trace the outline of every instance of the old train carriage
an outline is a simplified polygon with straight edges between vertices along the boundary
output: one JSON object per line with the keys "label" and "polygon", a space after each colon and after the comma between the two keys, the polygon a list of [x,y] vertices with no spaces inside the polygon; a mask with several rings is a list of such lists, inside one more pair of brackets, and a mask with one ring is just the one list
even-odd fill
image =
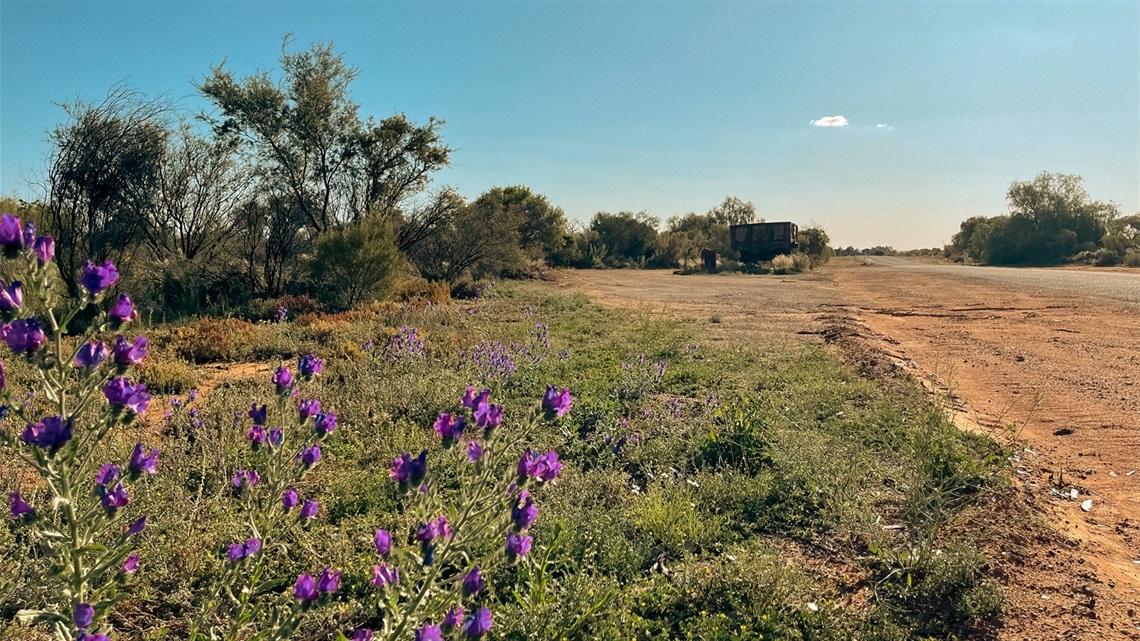
{"label": "old train carriage", "polygon": [[791,253],[797,249],[798,226],[791,222],[765,222],[737,225],[731,225],[730,230],[731,249],[740,253],[742,262],[756,262],[769,260],[777,255]]}

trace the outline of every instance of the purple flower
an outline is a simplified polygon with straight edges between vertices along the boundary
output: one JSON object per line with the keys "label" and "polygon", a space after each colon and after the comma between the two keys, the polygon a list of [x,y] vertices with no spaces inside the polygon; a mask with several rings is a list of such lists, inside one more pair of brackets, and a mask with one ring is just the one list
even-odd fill
{"label": "purple flower", "polygon": [[[6,384],[6,380],[3,368],[3,364],[0,362],[0,390],[4,389]],[[2,415],[0,415],[0,418],[2,418]]]}
{"label": "purple flower", "polygon": [[425,624],[425,626],[420,630],[415,631],[414,637],[414,641],[442,641],[442,632],[440,626],[435,625]]}
{"label": "purple flower", "polygon": [[317,582],[317,589],[322,593],[329,593],[336,592],[339,587],[341,572],[330,570],[330,568],[326,567]]}
{"label": "purple flower", "polygon": [[300,511],[300,518],[308,519],[312,519],[317,516],[319,509],[319,503],[314,500],[306,500],[303,504]]}
{"label": "purple flower", "polygon": [[260,480],[260,476],[258,472],[254,470],[237,470],[232,480],[233,485],[238,488],[245,486],[252,487],[256,485]]}
{"label": "purple flower", "polygon": [[396,585],[399,581],[399,569],[386,563],[374,566],[374,574],[372,584],[375,587],[380,587],[386,585]]}
{"label": "purple flower", "polygon": [[125,323],[137,317],[137,313],[128,295],[126,294],[120,294],[118,301],[109,309],[108,314],[113,320],[119,324]]}
{"label": "purple flower", "polygon": [[330,413],[320,413],[315,418],[315,422],[314,427],[321,436],[330,434],[337,428],[337,415]]}
{"label": "purple flower", "polygon": [[303,449],[302,451],[298,456],[304,465],[311,467],[317,463],[321,458],[321,452],[319,444],[314,444],[311,446]]}
{"label": "purple flower", "polygon": [[521,481],[529,477],[541,481],[552,481],[556,479],[560,472],[562,465],[558,460],[558,454],[553,450],[536,458],[528,447],[520,460],[517,471]]}
{"label": "purple flower", "polygon": [[72,421],[69,417],[65,423],[61,416],[45,417],[35,424],[28,424],[21,435],[21,441],[45,449],[49,449],[53,452],[58,450],[72,438]]}
{"label": "purple flower", "polygon": [[254,424],[259,425],[265,425],[267,418],[267,405],[262,405],[259,409],[256,403],[252,403],[249,411],[247,412],[247,416],[253,420]]}
{"label": "purple flower", "polygon": [[113,488],[108,489],[104,486],[99,486],[98,491],[99,497],[104,508],[112,511],[126,506],[129,502],[129,497],[122,482],[118,482]]}
{"label": "purple flower", "polygon": [[502,416],[503,410],[502,406],[494,404],[481,403],[475,411],[474,415],[477,426],[489,430],[500,425],[502,421]]}
{"label": "purple flower", "polygon": [[492,627],[492,614],[490,609],[486,607],[482,608],[466,619],[462,627],[462,634],[467,637],[474,638],[479,638],[486,634]]}
{"label": "purple flower", "polygon": [[26,246],[31,246],[34,242],[36,229],[34,223],[31,221],[27,221],[24,226],[22,237],[23,244]]}
{"label": "purple flower", "polygon": [[105,261],[102,266],[95,265],[88,259],[84,264],[79,280],[80,284],[89,292],[93,295],[97,295],[113,285],[118,280],[119,276],[117,269],[111,261]]}
{"label": "purple flower", "polygon": [[38,236],[34,242],[33,250],[38,260],[41,265],[51,261],[55,253],[55,242],[53,237],[49,236]]}
{"label": "purple flower", "polygon": [[298,372],[304,377],[308,378],[313,376],[322,372],[323,368],[323,359],[311,354],[300,356],[298,363]]}
{"label": "purple flower", "polygon": [[93,624],[94,609],[91,605],[84,603],[80,603],[75,608],[73,615],[73,620],[77,628],[82,629],[88,628]]}
{"label": "purple flower", "polygon": [[411,457],[410,453],[404,452],[394,460],[390,470],[391,477],[402,484],[409,483],[413,485],[417,484],[426,476],[426,461],[427,451],[423,450],[419,456],[415,458]]}
{"label": "purple flower", "polygon": [[477,409],[479,405],[487,403],[491,392],[491,389],[485,389],[476,395],[472,386],[467,386],[460,405],[473,411]]}
{"label": "purple flower", "polygon": [[160,453],[159,449],[153,449],[149,456],[145,454],[145,447],[139,442],[133,450],[129,460],[128,470],[133,476],[137,476],[144,472],[152,475],[156,474],[156,464],[157,458]]}
{"label": "purple flower", "polygon": [[253,556],[259,552],[262,546],[261,540],[257,538],[249,538],[244,547],[245,558]]}
{"label": "purple flower", "polygon": [[464,417],[458,415],[453,418],[450,414],[442,413],[438,415],[434,425],[435,430],[443,439],[443,443],[445,447],[449,447],[455,440],[458,440],[464,428],[465,421]]}
{"label": "purple flower", "polygon": [[140,554],[130,554],[123,564],[122,571],[126,574],[134,574],[138,569],[140,558]]}
{"label": "purple flower", "polygon": [[115,363],[124,368],[128,366],[141,364],[148,354],[147,348],[148,344],[148,339],[143,336],[136,337],[134,343],[128,343],[125,337],[121,334],[116,337],[112,350]]}
{"label": "purple flower", "polygon": [[291,488],[284,491],[282,495],[282,504],[285,511],[289,511],[295,507],[299,502],[298,493],[293,489]]}
{"label": "purple flower", "polygon": [[19,281],[13,281],[11,285],[6,287],[3,280],[0,280],[0,310],[5,311],[14,311],[21,307],[23,303],[22,286]]}
{"label": "purple flower", "polygon": [[268,441],[275,448],[280,446],[283,441],[283,433],[281,428],[277,427],[269,430],[268,435]]}
{"label": "purple flower", "polygon": [[560,393],[555,386],[548,386],[542,400],[542,408],[546,412],[548,417],[555,418],[563,416],[566,412],[570,410],[572,399],[568,388],[562,388]]}
{"label": "purple flower", "polygon": [[477,441],[473,440],[467,444],[466,449],[468,460],[473,463],[481,458],[483,454],[483,448]]}
{"label": "purple flower", "polygon": [[117,377],[112,379],[103,389],[104,395],[111,405],[121,409],[125,409],[132,414],[142,414],[147,408],[152,397],[146,390],[145,384],[131,385],[129,378]]}
{"label": "purple flower", "polygon": [[311,601],[316,599],[319,595],[316,585],[316,581],[309,574],[300,574],[293,587],[293,593],[296,598],[301,601]]}
{"label": "purple flower", "polygon": [[147,517],[143,516],[130,524],[126,530],[125,535],[130,536],[136,535],[144,531],[145,527],[146,527]]}
{"label": "purple flower", "polygon": [[279,392],[287,390],[292,386],[293,381],[293,377],[289,370],[282,365],[277,369],[272,378],[272,382],[277,386]]}
{"label": "purple flower", "polygon": [[93,634],[89,634],[85,631],[81,631],[76,641],[110,641],[110,637],[106,634],[101,633]]}
{"label": "purple flower", "polygon": [[368,629],[357,629],[354,633],[350,641],[372,641],[373,637],[373,631]]}
{"label": "purple flower", "polygon": [[46,342],[46,337],[39,322],[33,317],[26,319],[18,319],[4,326],[2,332],[3,339],[13,352],[31,354],[40,351]]}
{"label": "purple flower", "polygon": [[319,400],[311,399],[305,399],[300,401],[299,406],[299,410],[300,420],[302,421],[319,415],[321,407]]}
{"label": "purple flower", "polygon": [[434,521],[430,521],[427,523],[422,523],[417,527],[417,531],[415,536],[416,540],[425,543],[432,542],[439,534]]}
{"label": "purple flower", "polygon": [[464,610],[462,606],[453,606],[444,617],[441,626],[443,630],[449,632],[453,629],[459,626],[463,618]]}
{"label": "purple flower", "polygon": [[23,248],[23,244],[22,223],[21,219],[10,214],[4,214],[0,219],[0,244],[8,255],[13,256]]}
{"label": "purple flower", "polygon": [[267,437],[265,427],[259,424],[254,424],[247,433],[247,438],[255,448],[265,442]]}
{"label": "purple flower", "polygon": [[527,530],[532,526],[537,517],[538,511],[537,507],[533,505],[533,500],[528,491],[524,490],[520,494],[516,503],[512,508],[512,518],[518,530]]}
{"label": "purple flower", "polygon": [[386,530],[381,529],[376,531],[374,538],[374,545],[378,555],[385,556],[389,554],[391,549],[391,534]]}
{"label": "purple flower", "polygon": [[525,556],[529,553],[532,543],[532,536],[510,532],[507,536],[505,547],[505,551],[508,557],[512,561],[519,557]]}
{"label": "purple flower", "polygon": [[236,563],[244,558],[244,546],[240,543],[232,543],[228,545],[227,552],[227,557],[231,562]]}
{"label": "purple flower", "polygon": [[12,519],[18,519],[28,515],[34,515],[35,511],[33,507],[24,501],[19,492],[14,492],[10,494],[10,514]]}
{"label": "purple flower", "polygon": [[117,465],[108,463],[101,466],[99,472],[96,473],[95,480],[96,485],[103,486],[117,482],[120,478],[121,468]]}
{"label": "purple flower", "polygon": [[465,577],[462,583],[462,588],[465,594],[469,596],[473,596],[479,593],[485,587],[485,582],[481,575],[481,571],[480,566],[475,566]]}
{"label": "purple flower", "polygon": [[106,345],[102,340],[97,342],[88,342],[83,344],[78,351],[75,358],[75,363],[76,367],[84,368],[89,370],[93,370],[99,366],[109,355],[108,349]]}

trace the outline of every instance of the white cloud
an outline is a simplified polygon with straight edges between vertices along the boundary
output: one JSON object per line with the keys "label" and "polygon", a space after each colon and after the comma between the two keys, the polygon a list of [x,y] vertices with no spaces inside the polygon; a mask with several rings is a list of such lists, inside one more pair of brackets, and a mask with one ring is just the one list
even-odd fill
{"label": "white cloud", "polygon": [[827,116],[811,121],[811,125],[818,127],[845,127],[849,125],[847,119],[841,115],[836,116]]}
{"label": "white cloud", "polygon": [[881,124],[876,124],[875,127],[877,129],[889,130],[893,130],[893,126],[886,124],[879,123]]}

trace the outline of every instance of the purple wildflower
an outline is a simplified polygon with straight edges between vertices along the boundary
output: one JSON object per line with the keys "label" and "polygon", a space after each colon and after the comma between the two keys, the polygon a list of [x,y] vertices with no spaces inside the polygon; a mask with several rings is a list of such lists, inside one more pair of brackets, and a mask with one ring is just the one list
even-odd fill
{"label": "purple wildflower", "polygon": [[296,490],[291,488],[284,491],[282,495],[282,505],[285,511],[289,511],[295,507],[296,507],[299,502],[299,498]]}
{"label": "purple wildflower", "polygon": [[0,311],[14,311],[20,308],[23,304],[22,285],[19,281],[13,281],[10,286],[5,286],[4,280],[0,280]]}
{"label": "purple wildflower", "polygon": [[252,487],[256,485],[260,480],[260,474],[255,470],[237,470],[232,480],[233,485],[238,488],[245,486]]}
{"label": "purple wildflower", "polygon": [[156,474],[156,463],[160,450],[156,448],[148,455],[145,454],[145,449],[142,443],[138,443],[133,450],[129,460],[128,469],[133,478],[144,472],[152,475]]}
{"label": "purple wildflower", "polygon": [[112,351],[115,363],[122,368],[133,365],[137,365],[141,364],[148,354],[148,339],[143,336],[137,336],[133,344],[127,342],[126,337],[119,333],[116,338]]}
{"label": "purple wildflower", "polygon": [[298,363],[298,371],[304,378],[309,378],[322,372],[323,368],[323,359],[310,354],[299,357]]}
{"label": "purple wildflower", "polygon": [[468,443],[466,450],[468,459],[468,461],[473,463],[481,458],[483,454],[483,448],[477,441],[473,440]]}
{"label": "purple wildflower", "polygon": [[475,566],[464,578],[462,585],[463,592],[469,596],[473,596],[479,593],[485,586],[485,582],[481,575],[481,571],[480,566]]}
{"label": "purple wildflower", "polygon": [[336,592],[339,587],[341,572],[326,567],[317,582],[317,589],[324,594]]}
{"label": "purple wildflower", "polygon": [[34,223],[30,220],[25,223],[23,230],[22,237],[23,244],[26,246],[31,246],[34,242],[36,235],[36,229]]}
{"label": "purple wildflower", "polygon": [[244,546],[240,543],[232,543],[228,545],[227,552],[227,557],[230,562],[236,563],[240,561],[244,558]]}
{"label": "purple wildflower", "polygon": [[434,429],[443,439],[443,443],[445,447],[450,447],[451,444],[458,440],[464,428],[465,422],[464,417],[458,415],[454,417],[446,413],[440,413],[437,418],[434,424]]}
{"label": "purple wildflower", "polygon": [[337,415],[330,413],[320,413],[315,418],[314,426],[319,435],[325,436],[332,433],[337,428]]}
{"label": "purple wildflower", "polygon": [[560,472],[562,465],[558,460],[558,454],[553,450],[536,458],[528,447],[518,463],[518,475],[521,481],[529,477],[539,481],[552,481],[556,479]]}
{"label": "purple wildflower", "polygon": [[77,352],[74,363],[78,367],[93,370],[99,366],[109,355],[108,349],[106,345],[103,341],[84,343]]}
{"label": "purple wildflower", "polygon": [[279,392],[287,391],[292,385],[293,381],[293,377],[290,371],[282,365],[275,372],[272,378],[272,381],[276,386]]}
{"label": "purple wildflower", "polygon": [[299,600],[304,602],[315,600],[319,595],[316,585],[316,581],[309,574],[300,574],[293,587],[293,595]]}
{"label": "purple wildflower", "polygon": [[73,620],[77,628],[85,630],[92,625],[94,616],[94,607],[85,603],[80,603],[75,608],[73,615]]}
{"label": "purple wildflower", "polygon": [[38,261],[41,265],[49,262],[53,259],[55,252],[55,242],[53,237],[49,236],[38,236],[34,242],[33,249]]}
{"label": "purple wildflower", "polygon": [[391,534],[386,530],[381,529],[376,531],[374,538],[374,544],[377,554],[382,556],[386,556],[390,553],[391,547]]}
{"label": "purple wildflower", "polygon": [[321,412],[321,406],[319,400],[311,399],[305,399],[300,401],[298,409],[301,421],[318,416]]}
{"label": "purple wildflower", "polygon": [[502,423],[503,407],[495,404],[481,403],[475,411],[474,415],[477,426],[486,429],[488,432]]}
{"label": "purple wildflower", "polygon": [[442,634],[441,627],[437,625],[426,624],[421,630],[416,630],[414,636],[414,641],[442,641]]}
{"label": "purple wildflower", "polygon": [[478,611],[467,618],[464,623],[462,629],[462,634],[467,637],[472,638],[480,638],[486,634],[492,627],[492,614],[490,609],[486,607],[482,607]]}
{"label": "purple wildflower", "polygon": [[104,508],[112,511],[126,506],[129,502],[129,497],[122,482],[118,482],[114,487],[108,489],[104,486],[99,486],[98,491],[99,497]]}
{"label": "purple wildflower", "polygon": [[529,553],[532,543],[532,538],[528,535],[511,532],[507,535],[505,550],[508,557],[512,561],[519,557],[525,556]]}
{"label": "purple wildflower", "polygon": [[265,425],[267,418],[267,405],[262,405],[259,409],[256,403],[252,403],[249,411],[247,412],[247,416],[253,420],[254,424],[259,425]]}
{"label": "purple wildflower", "polygon": [[548,386],[542,400],[542,407],[549,418],[557,418],[563,416],[566,412],[570,410],[572,399],[568,388],[562,388],[561,392],[554,386]]}
{"label": "purple wildflower", "polygon": [[139,534],[144,531],[147,521],[147,517],[143,516],[130,524],[125,532],[125,536],[131,536]]}
{"label": "purple wildflower", "polygon": [[113,285],[118,280],[119,276],[117,269],[111,261],[105,261],[102,266],[96,265],[89,261],[85,261],[79,281],[84,288],[93,295],[97,295]]}
{"label": "purple wildflower", "polygon": [[357,629],[353,634],[350,641],[372,641],[373,637],[373,631],[368,629]]}
{"label": "purple wildflower", "polygon": [[374,566],[374,572],[372,584],[375,587],[380,587],[386,585],[396,585],[399,581],[399,569],[386,563]]}
{"label": "purple wildflower", "polygon": [[109,309],[108,314],[116,323],[121,324],[128,322],[137,317],[137,313],[128,295],[126,294],[120,294],[118,301]]}
{"label": "purple wildflower", "polygon": [[126,574],[134,574],[137,570],[139,566],[140,556],[139,554],[130,554],[122,565],[122,571]]}
{"label": "purple wildflower", "polygon": [[103,389],[104,395],[111,405],[121,409],[125,409],[132,414],[142,414],[147,408],[152,397],[146,390],[145,384],[132,385],[128,378],[118,377],[112,379]]}
{"label": "purple wildflower", "polygon": [[312,446],[304,448],[298,456],[302,463],[306,466],[310,467],[316,464],[321,458],[321,450],[319,444],[313,444]]}
{"label": "purple wildflower", "polygon": [[12,519],[19,519],[28,515],[34,515],[35,511],[33,507],[23,500],[19,492],[14,492],[10,494],[10,514]]}
{"label": "purple wildflower", "polygon": [[10,214],[4,214],[0,219],[0,244],[9,256],[13,256],[23,248],[23,236],[21,230],[21,219]]}
{"label": "purple wildflower", "polygon": [[120,478],[121,474],[121,468],[117,465],[106,463],[101,466],[99,472],[96,473],[95,480],[96,485],[103,486],[117,482]]}
{"label": "purple wildflower", "polygon": [[525,490],[519,494],[518,500],[512,508],[512,518],[517,529],[521,531],[530,529],[537,517],[538,511],[529,492]]}
{"label": "purple wildflower", "polygon": [[455,628],[459,626],[463,619],[464,610],[462,606],[453,606],[444,617],[441,626],[443,630],[449,633]]}
{"label": "purple wildflower", "polygon": [[402,484],[409,483],[413,485],[417,484],[423,479],[426,474],[426,461],[427,451],[423,450],[419,456],[415,458],[411,457],[410,453],[404,452],[394,460],[390,470],[390,474],[392,478]]}
{"label": "purple wildflower", "polygon": [[46,337],[39,322],[32,317],[27,319],[18,319],[4,326],[2,332],[3,339],[13,352],[31,354],[40,351],[46,342]]}
{"label": "purple wildflower", "polygon": [[476,395],[472,386],[467,386],[460,405],[473,411],[477,409],[479,405],[487,403],[491,392],[491,389],[485,389]]}
{"label": "purple wildflower", "polygon": [[265,427],[259,424],[254,424],[247,433],[247,438],[255,449],[265,442],[267,437]]}
{"label": "purple wildflower", "polygon": [[61,416],[45,417],[35,424],[28,424],[21,435],[21,441],[45,449],[49,449],[54,452],[58,450],[72,438],[72,421],[69,417],[65,423]]}
{"label": "purple wildflower", "polygon": [[89,634],[85,631],[81,631],[79,636],[77,637],[76,641],[110,641],[109,635],[103,633]]}
{"label": "purple wildflower", "polygon": [[318,515],[319,507],[319,503],[314,500],[305,500],[299,514],[302,519],[313,519]]}

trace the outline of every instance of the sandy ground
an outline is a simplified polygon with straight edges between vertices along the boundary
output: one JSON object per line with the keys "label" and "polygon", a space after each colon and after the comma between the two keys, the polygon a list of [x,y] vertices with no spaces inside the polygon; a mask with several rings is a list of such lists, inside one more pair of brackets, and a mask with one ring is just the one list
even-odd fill
{"label": "sandy ground", "polygon": [[1029,514],[1039,514],[1044,527],[1017,536],[995,562],[1010,601],[1001,639],[1140,639],[1140,470],[1140,432],[1140,307],[1131,293],[1140,290],[1140,273],[1019,270],[994,271],[893,259],[838,259],[814,274],[793,276],[678,276],[666,271],[587,271],[559,273],[557,287],[584,292],[602,304],[643,310],[703,325],[715,341],[799,342],[808,339],[832,341],[851,358],[914,374],[953,409],[957,424],[1019,445],[1011,463]]}

